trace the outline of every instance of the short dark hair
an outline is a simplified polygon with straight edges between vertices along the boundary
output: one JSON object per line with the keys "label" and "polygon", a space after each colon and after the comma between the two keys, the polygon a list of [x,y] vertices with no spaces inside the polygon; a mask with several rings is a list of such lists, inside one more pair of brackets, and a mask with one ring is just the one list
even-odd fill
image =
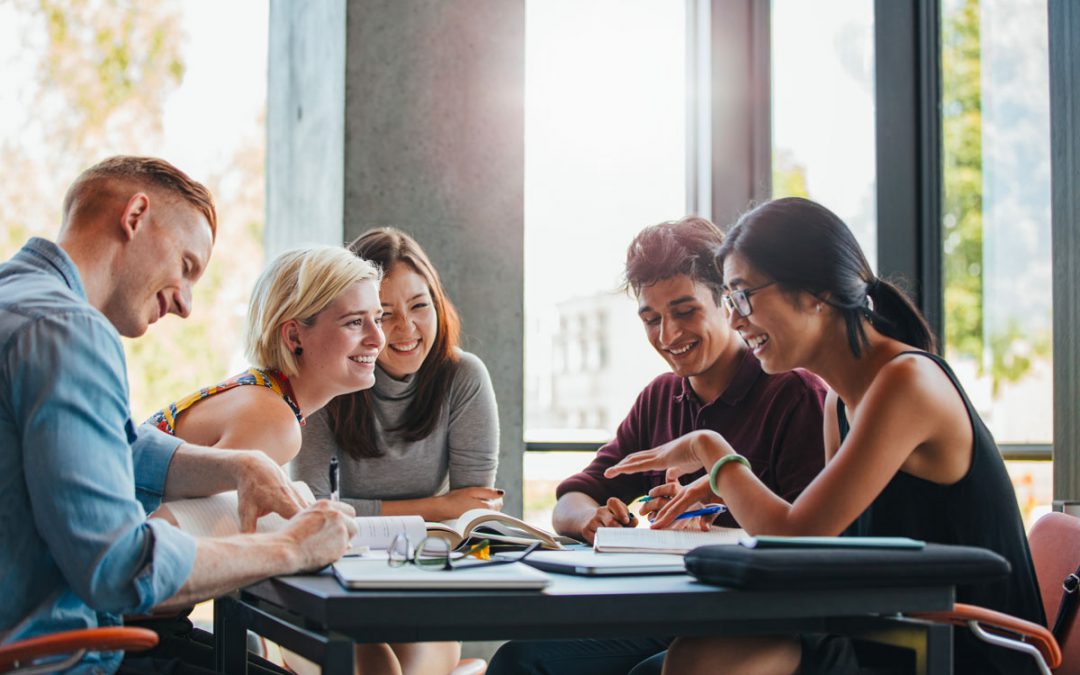
{"label": "short dark hair", "polygon": [[66,225],[73,209],[96,208],[100,195],[109,193],[109,184],[113,181],[123,181],[151,189],[159,189],[183,201],[196,209],[206,218],[211,230],[212,238],[216,238],[216,211],[212,195],[207,188],[167,161],[151,157],[127,156],[114,156],[100,162],[82,172],[69,188],[63,201],[63,216]]}
{"label": "short dark hair", "polygon": [[636,235],[628,247],[626,257],[624,289],[633,291],[636,296],[642,288],[678,275],[685,275],[709,288],[718,306],[722,292],[722,277],[714,262],[716,254],[724,240],[724,233],[714,224],[705,218],[691,215],[675,221],[668,221],[646,227]]}
{"label": "short dark hair", "polygon": [[729,232],[717,255],[717,267],[722,269],[724,259],[735,253],[787,292],[806,291],[837,310],[845,320],[850,351],[858,358],[868,343],[864,322],[868,321],[882,334],[924,351],[934,352],[936,348],[934,335],[918,309],[897,285],[876,277],[851,230],[837,215],[819,203],[804,198],[788,197],[767,202],[743,214]]}

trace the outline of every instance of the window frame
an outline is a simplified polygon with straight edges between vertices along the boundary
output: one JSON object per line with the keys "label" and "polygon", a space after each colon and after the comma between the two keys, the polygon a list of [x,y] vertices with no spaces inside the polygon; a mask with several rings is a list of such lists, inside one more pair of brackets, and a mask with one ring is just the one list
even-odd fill
{"label": "window frame", "polygon": [[[942,227],[941,0],[875,0],[874,14],[877,201],[877,260],[880,275],[904,280],[941,344],[943,333],[944,284]],[[687,204],[690,211],[707,214],[716,223],[728,223],[749,204],[763,201],[771,196],[771,3],[754,0],[687,0],[688,167]],[[1080,89],[1080,47],[1069,39],[1080,31],[1080,10],[1067,0],[1049,0],[1053,199],[1054,339],[1054,444],[999,444],[1006,460],[1055,460],[1054,494],[1080,500],[1080,416],[1074,414],[1080,395],[1080,344],[1063,337],[1080,333]],[[597,450],[601,443],[529,442],[528,451]],[[705,103],[693,87],[708,84],[710,100]],[[726,138],[744,139],[738,148],[719,141]]]}

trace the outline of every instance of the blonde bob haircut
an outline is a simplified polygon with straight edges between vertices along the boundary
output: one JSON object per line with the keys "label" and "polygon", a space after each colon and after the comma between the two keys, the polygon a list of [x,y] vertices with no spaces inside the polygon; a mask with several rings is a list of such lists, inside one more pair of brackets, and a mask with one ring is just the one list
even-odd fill
{"label": "blonde bob haircut", "polygon": [[296,357],[286,344],[280,328],[291,319],[310,327],[319,314],[353,283],[364,281],[380,282],[382,274],[379,268],[342,247],[313,246],[286,251],[272,260],[257,280],[249,305],[244,341],[246,355],[252,365],[261,369],[275,369],[292,378],[299,372]]}

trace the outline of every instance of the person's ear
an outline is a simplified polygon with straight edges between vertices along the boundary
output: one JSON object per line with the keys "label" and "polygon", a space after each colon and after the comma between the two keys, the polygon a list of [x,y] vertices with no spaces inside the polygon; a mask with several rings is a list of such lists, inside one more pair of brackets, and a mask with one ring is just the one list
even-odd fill
{"label": "person's ear", "polygon": [[295,354],[297,349],[302,349],[299,333],[299,322],[293,319],[283,323],[280,329],[283,343],[287,350]]}
{"label": "person's ear", "polygon": [[139,230],[144,226],[148,219],[149,197],[144,193],[140,192],[133,195],[127,203],[122,213],[121,220],[121,228],[126,240],[132,239]]}
{"label": "person's ear", "polygon": [[817,313],[821,313],[828,304],[832,294],[829,292],[816,293],[806,292],[800,294],[799,300],[801,308],[806,308]]}

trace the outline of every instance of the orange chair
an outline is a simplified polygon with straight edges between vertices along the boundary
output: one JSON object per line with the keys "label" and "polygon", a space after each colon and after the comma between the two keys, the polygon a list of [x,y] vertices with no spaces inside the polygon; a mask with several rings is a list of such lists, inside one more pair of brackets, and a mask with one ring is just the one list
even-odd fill
{"label": "orange chair", "polygon": [[[38,673],[54,672],[72,667],[89,651],[140,651],[152,648],[158,644],[158,635],[149,629],[132,627],[108,627],[67,631],[23,640],[0,647],[0,672],[23,675],[32,675]],[[34,665],[33,661],[48,656],[59,657],[42,664]]]}
{"label": "orange chair", "polygon": [[[1075,613],[1064,628],[1060,641],[1045,627],[999,612],[957,602],[951,612],[924,613],[913,615],[919,618],[967,627],[982,641],[1031,654],[1043,675],[1080,675],[1080,630],[1076,629]],[[1028,538],[1047,621],[1054,623],[1062,597],[1063,580],[1075,573],[1080,560],[1080,518],[1054,512],[1041,517],[1031,529]]]}

